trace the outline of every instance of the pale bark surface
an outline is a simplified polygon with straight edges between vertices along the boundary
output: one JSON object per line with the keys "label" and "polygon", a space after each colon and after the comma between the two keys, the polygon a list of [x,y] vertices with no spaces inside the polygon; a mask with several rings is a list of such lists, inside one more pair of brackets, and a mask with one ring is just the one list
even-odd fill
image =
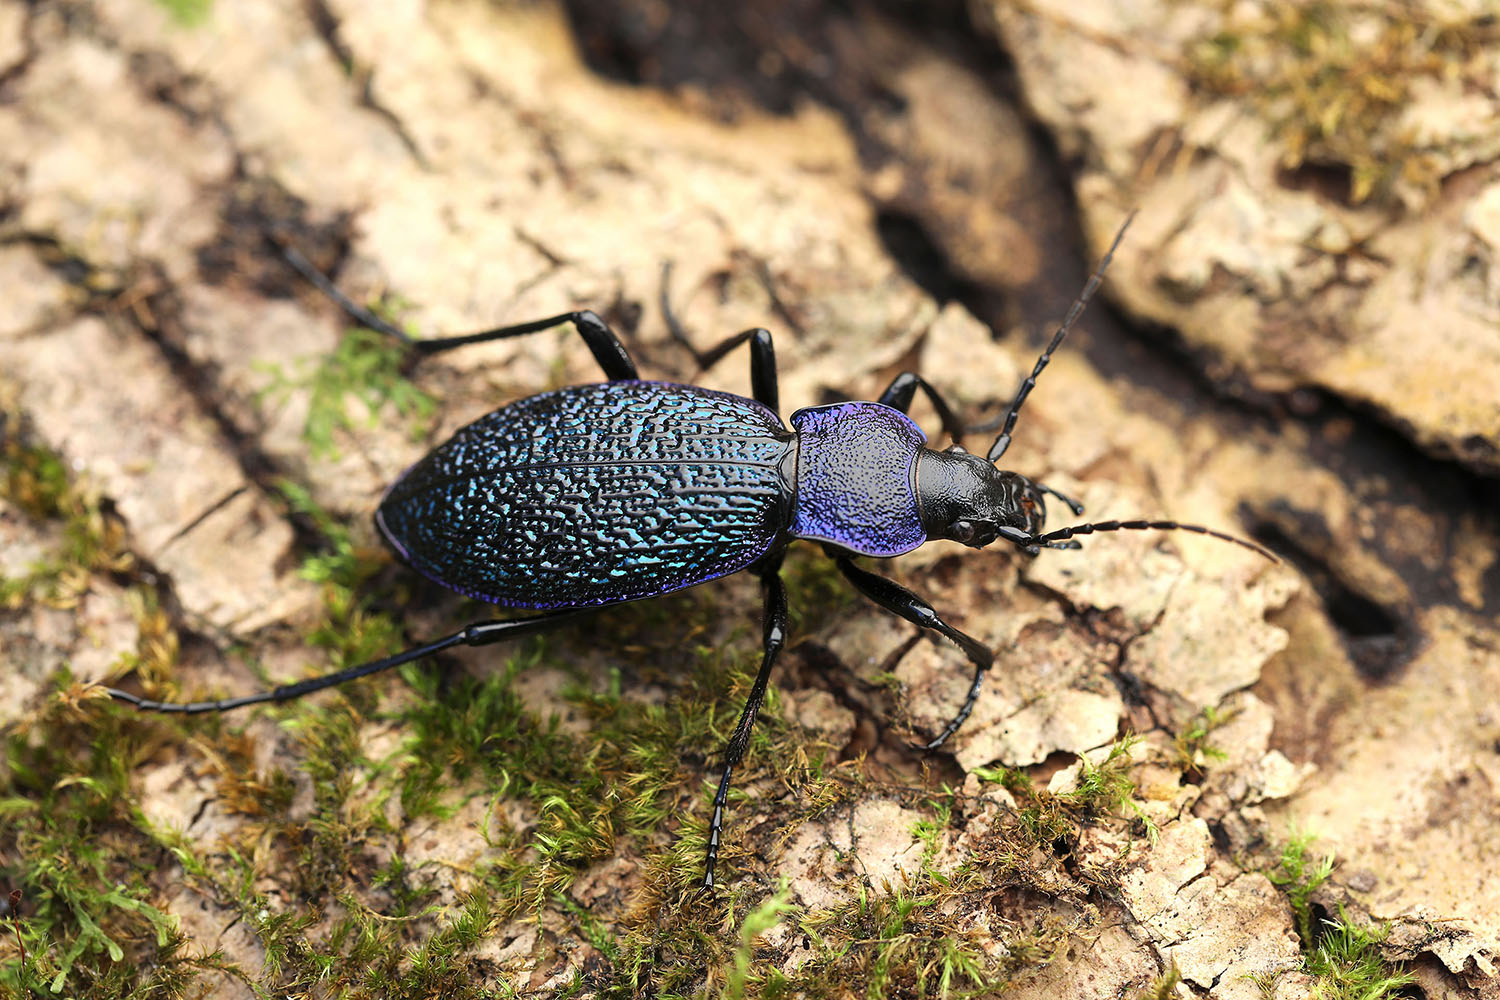
{"label": "pale bark surface", "polygon": [[[731,810],[721,878],[732,890],[715,905],[642,901],[664,847],[708,809],[695,779],[651,846],[621,840],[613,856],[574,872],[568,898],[490,926],[472,950],[474,977],[530,995],[609,979],[577,907],[613,935],[672,921],[679,908],[731,943],[743,914],[785,881],[802,918],[995,853],[1018,803],[984,768],[1022,768],[1059,793],[1124,733],[1137,733],[1134,808],[1085,823],[1068,861],[1033,857],[1035,885],[974,886],[948,905],[999,953],[1022,927],[1063,926],[1067,946],[1009,963],[1011,996],[1120,997],[1178,969],[1181,996],[1300,997],[1307,989],[1291,907],[1262,872],[1295,826],[1338,860],[1316,912],[1390,924],[1385,957],[1410,963],[1426,996],[1496,996],[1500,946],[1500,599],[1493,476],[1500,472],[1499,200],[1493,44],[1458,76],[1488,75],[1488,89],[1419,82],[1409,128],[1430,131],[1430,171],[1362,204],[1289,180],[1274,138],[1248,98],[1198,97],[1184,69],[1195,42],[1226,30],[1225,15],[1168,4],[1117,22],[1112,3],[976,7],[990,40],[917,32],[875,13],[833,16],[777,4],[756,44],[779,55],[738,81],[643,59],[667,89],[611,82],[584,61],[620,24],[543,4],[217,1],[202,23],[185,28],[148,0],[0,6],[0,169],[7,211],[0,225],[0,404],[110,505],[185,643],[174,677],[188,698],[260,689],[253,661],[280,681],[323,661],[303,643],[324,596],[297,572],[306,544],[276,485],[290,478],[374,547],[368,518],[386,484],[447,434],[510,398],[598,377],[588,351],[570,330],[454,352],[416,367],[413,379],[440,402],[429,424],[391,413],[337,434],[337,455],[309,454],[306,388],[279,389],[275,373],[330,354],[346,324],[267,249],[265,229],[299,243],[357,299],[399,295],[402,321],[431,336],[592,306],[622,330],[645,374],[749,393],[743,351],[698,378],[658,307],[667,262],[673,307],[698,345],[762,324],[775,333],[784,412],[835,398],[873,398],[899,370],[919,370],[974,422],[998,415],[1125,214],[1140,209],[1094,309],[1039,382],[1004,464],[1081,498],[1092,518],[1165,517],[1258,535],[1288,562],[1184,534],[1106,534],[1036,559],[936,542],[883,568],[999,653],[975,713],[940,756],[909,749],[953,713],[969,681],[955,649],[858,600],[802,622],[776,678],[780,714],[863,777],[855,792],[810,818],[772,761],[753,761]],[[54,692],[48,678],[65,662],[81,680],[112,679],[141,642],[138,611],[118,577],[96,572],[67,608],[37,600],[0,612],[0,725],[22,726]],[[226,880],[225,850],[247,851],[248,813],[218,783],[216,738],[247,724],[238,717],[187,742],[164,737],[133,778],[147,822],[179,832]],[[359,848],[370,857],[402,856],[447,914],[495,850],[481,830],[531,831],[538,804],[455,786],[452,817],[409,821],[392,805],[390,837]],[[157,906],[177,915],[195,951],[218,950],[263,990],[279,986],[247,915],[163,858]],[[749,650],[759,634],[759,597],[749,577],[707,587],[714,622],[683,642]],[[17,578],[61,544],[56,527],[0,500],[0,578]],[[586,735],[562,671],[548,666],[515,678],[527,705]],[[301,783],[291,809],[312,808],[288,732],[262,712],[245,733],[258,767],[286,767]],[[756,942],[754,965],[792,974],[816,949],[794,914]],[[477,612],[429,592],[402,622],[413,641],[441,634]],[[1183,767],[1173,742],[1206,707],[1228,719],[1208,740],[1225,755]],[[583,625],[555,646],[603,687],[617,667]],[[1023,101],[1073,170],[1054,164],[990,72],[1006,52]],[[947,783],[965,817],[940,829],[935,861],[919,831]],[[775,114],[757,106],[755,82],[820,79]],[[362,720],[358,743],[377,760],[404,738],[388,717]],[[290,913],[311,904],[282,893],[273,856],[256,870],[256,886]],[[623,666],[626,697],[669,702],[673,692]],[[812,53],[781,32],[781,15],[817,23]],[[494,672],[503,655],[483,649],[454,657],[472,674]],[[254,992],[235,975],[204,974],[222,996]],[[369,681],[396,704],[411,696],[397,677]],[[718,746],[682,748],[715,777]],[[937,443],[938,422],[920,398],[913,413]]]}

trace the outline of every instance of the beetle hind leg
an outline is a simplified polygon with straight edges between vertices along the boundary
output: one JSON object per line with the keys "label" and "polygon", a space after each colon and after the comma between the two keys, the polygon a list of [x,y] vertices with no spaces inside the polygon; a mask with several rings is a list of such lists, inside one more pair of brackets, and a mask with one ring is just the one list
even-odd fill
{"label": "beetle hind leg", "polygon": [[112,699],[132,705],[139,710],[173,714],[198,714],[227,711],[256,704],[285,702],[327,688],[425,658],[458,645],[481,646],[546,631],[567,619],[594,612],[594,607],[550,612],[527,618],[473,623],[443,638],[414,647],[390,656],[331,673],[280,686],[272,690],[235,698],[195,702],[163,702],[144,698],[130,692],[108,687],[102,688]]}

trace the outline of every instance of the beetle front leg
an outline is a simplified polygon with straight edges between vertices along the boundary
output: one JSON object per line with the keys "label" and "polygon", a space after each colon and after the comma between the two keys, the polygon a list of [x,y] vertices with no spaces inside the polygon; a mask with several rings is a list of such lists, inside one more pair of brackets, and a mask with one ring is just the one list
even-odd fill
{"label": "beetle front leg", "polygon": [[752,728],[764,698],[772,665],[785,643],[788,629],[788,612],[785,588],[779,576],[780,559],[774,565],[767,568],[761,576],[765,591],[764,618],[764,647],[763,660],[749,696],[727,745],[724,766],[714,800],[709,830],[704,880],[699,891],[711,889],[714,884],[714,871],[720,848],[726,802],[732,774],[744,757]]}
{"label": "beetle front leg", "polygon": [[957,644],[975,667],[972,683],[961,709],[936,738],[923,746],[928,750],[937,749],[951,737],[970,715],[977,701],[985,674],[993,663],[993,653],[987,646],[945,622],[925,600],[895,582],[856,566],[848,556],[837,556],[836,561],[840,570],[861,593],[887,610],[921,627],[939,632]]}

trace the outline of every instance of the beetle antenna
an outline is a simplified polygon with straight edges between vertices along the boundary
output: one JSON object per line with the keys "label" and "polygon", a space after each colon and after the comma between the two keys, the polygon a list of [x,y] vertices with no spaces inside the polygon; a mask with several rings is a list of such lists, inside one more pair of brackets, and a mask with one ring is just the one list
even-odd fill
{"label": "beetle antenna", "polygon": [[1104,274],[1136,213],[1132,211],[1121,225],[1110,247],[1088,280],[1079,296],[1075,299],[1048,346],[1039,357],[1031,373],[1023,382],[1007,413],[1001,432],[990,448],[987,456],[988,462],[995,463],[1008,449],[1020,409],[1036,384],[1037,378],[1050,361],[1053,352],[1058,348],[1101,284]]}
{"label": "beetle antenna", "polygon": [[1281,560],[1273,553],[1259,544],[1199,525],[1165,520],[1151,520],[1137,519],[1126,521],[1107,521],[1063,527],[1040,535],[1029,535],[1018,532],[1013,538],[1008,532],[1005,536],[1017,544],[1025,546],[1041,546],[1055,548],[1079,548],[1078,542],[1070,541],[1076,535],[1123,530],[1181,530],[1204,535],[1235,544],[1252,551],[1278,564]]}

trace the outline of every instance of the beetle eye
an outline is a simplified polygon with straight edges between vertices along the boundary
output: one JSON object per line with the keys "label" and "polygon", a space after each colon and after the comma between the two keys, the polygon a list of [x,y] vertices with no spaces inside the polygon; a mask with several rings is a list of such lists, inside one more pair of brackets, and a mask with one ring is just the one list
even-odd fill
{"label": "beetle eye", "polygon": [[959,520],[952,523],[950,530],[953,539],[962,543],[968,543],[973,540],[975,528],[973,522],[966,520]]}

